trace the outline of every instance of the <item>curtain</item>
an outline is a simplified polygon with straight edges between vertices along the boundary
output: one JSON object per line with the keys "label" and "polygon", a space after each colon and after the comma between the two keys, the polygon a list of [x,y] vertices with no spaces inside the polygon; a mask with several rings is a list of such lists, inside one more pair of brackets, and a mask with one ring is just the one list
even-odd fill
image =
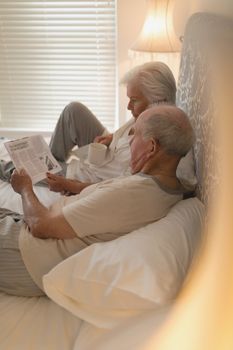
{"label": "curtain", "polygon": [[114,130],[116,109],[116,22],[115,0],[109,1],[87,1],[68,1],[52,0],[48,1],[22,0],[0,0],[0,127],[29,128],[43,130],[52,130],[61,111],[67,103],[77,100],[86,104],[109,130]]}

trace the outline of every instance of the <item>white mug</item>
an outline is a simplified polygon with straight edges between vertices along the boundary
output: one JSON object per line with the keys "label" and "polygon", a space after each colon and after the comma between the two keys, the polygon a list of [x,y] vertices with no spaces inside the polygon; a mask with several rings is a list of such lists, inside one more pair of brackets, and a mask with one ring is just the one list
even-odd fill
{"label": "white mug", "polygon": [[105,159],[107,147],[106,145],[99,143],[91,143],[89,144],[88,155],[88,159],[89,163],[97,165],[101,165]]}

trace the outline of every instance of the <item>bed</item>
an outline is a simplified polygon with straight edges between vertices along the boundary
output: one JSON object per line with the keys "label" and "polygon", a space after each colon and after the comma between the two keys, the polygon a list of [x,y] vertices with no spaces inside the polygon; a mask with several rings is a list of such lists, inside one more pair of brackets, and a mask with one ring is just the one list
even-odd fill
{"label": "bed", "polygon": [[[177,104],[187,112],[196,131],[197,139],[194,149],[195,168],[198,181],[197,197],[187,199],[176,204],[165,218],[111,242],[95,244],[74,255],[57,266],[44,277],[44,284],[48,297],[21,298],[0,293],[0,349],[34,350],[47,349],[66,350],[143,349],[144,340],[169,317],[169,312],[182,286],[186,280],[202,238],[202,233],[210,198],[217,181],[215,159],[216,151],[211,140],[214,128],[215,112],[210,93],[210,73],[209,57],[201,39],[204,30],[206,39],[208,31],[217,30],[219,23],[225,23],[225,19],[209,14],[202,13],[193,15],[188,22],[184,37],[178,89]],[[19,196],[12,191],[9,184],[0,182],[0,206],[22,212]],[[36,186],[36,192],[43,203],[49,204],[57,198],[58,194],[48,195],[46,188]],[[0,157],[7,157],[1,144]],[[226,19],[227,27],[231,27]]]}

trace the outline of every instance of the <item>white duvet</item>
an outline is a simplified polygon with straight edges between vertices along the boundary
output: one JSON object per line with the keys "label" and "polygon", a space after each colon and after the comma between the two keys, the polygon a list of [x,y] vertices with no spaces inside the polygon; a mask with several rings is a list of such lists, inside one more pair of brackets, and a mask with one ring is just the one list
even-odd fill
{"label": "white duvet", "polygon": [[37,297],[29,298],[10,296],[0,293],[0,350],[68,350],[72,350],[81,325],[82,321],[53,302],[46,297]]}

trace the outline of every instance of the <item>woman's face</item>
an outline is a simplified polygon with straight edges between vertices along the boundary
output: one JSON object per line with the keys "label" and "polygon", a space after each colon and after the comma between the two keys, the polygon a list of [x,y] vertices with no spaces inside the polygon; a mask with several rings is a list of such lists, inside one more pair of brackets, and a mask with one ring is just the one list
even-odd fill
{"label": "woman's face", "polygon": [[149,102],[147,99],[141,92],[137,86],[136,82],[129,82],[127,86],[127,95],[129,99],[128,106],[127,105],[128,110],[130,110],[134,118],[137,119],[138,116],[149,106]]}

